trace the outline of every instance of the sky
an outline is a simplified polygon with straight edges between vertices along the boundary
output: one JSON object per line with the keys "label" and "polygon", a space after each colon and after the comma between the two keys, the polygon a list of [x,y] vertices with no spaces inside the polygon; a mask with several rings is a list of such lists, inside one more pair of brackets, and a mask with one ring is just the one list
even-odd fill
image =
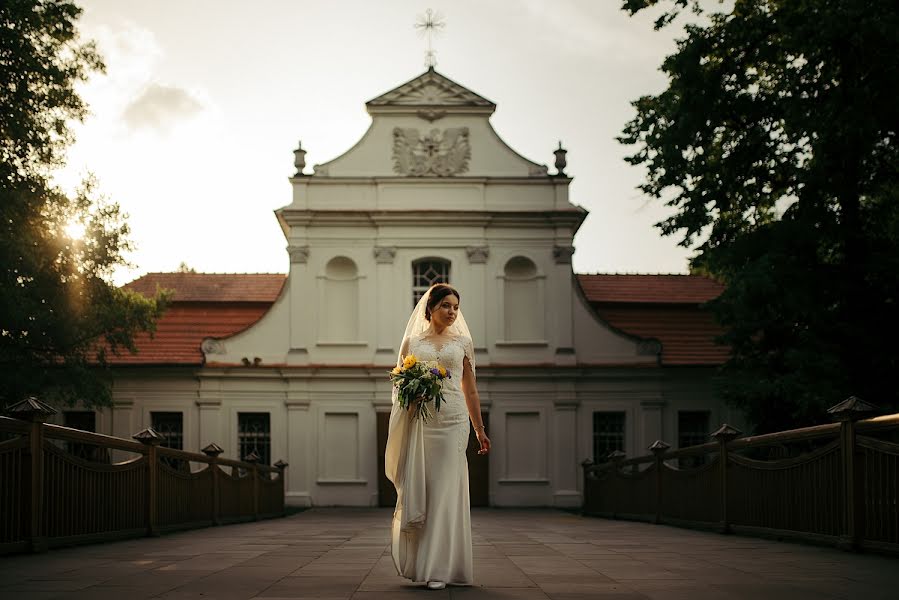
{"label": "sky", "polygon": [[631,101],[664,90],[668,81],[658,67],[673,50],[681,28],[652,29],[655,12],[631,17],[619,9],[620,0],[379,0],[292,1],[174,0],[80,0],[82,37],[95,40],[108,68],[79,89],[93,112],[73,129],[77,140],[57,181],[69,188],[89,172],[98,178],[100,191],[126,211],[136,249],[129,257],[133,266],[114,274],[120,284],[149,272],[176,270],[182,262],[201,272],[287,272],[286,241],[272,211],[290,203],[293,150],[301,139],[308,165],[327,162],[353,146],[371,124],[364,103],[424,72],[427,43],[414,27],[417,17],[432,7],[447,25],[434,40],[438,71],[497,104],[491,123],[502,138],[523,156],[552,168],[553,152],[560,140],[567,151],[571,201],[590,212],[575,238],[574,271],[581,273],[685,273],[690,250],[677,246],[677,237],[662,237],[654,225],[672,210],[638,192],[646,170],[626,164],[624,157],[634,150],[614,140],[635,113]]}

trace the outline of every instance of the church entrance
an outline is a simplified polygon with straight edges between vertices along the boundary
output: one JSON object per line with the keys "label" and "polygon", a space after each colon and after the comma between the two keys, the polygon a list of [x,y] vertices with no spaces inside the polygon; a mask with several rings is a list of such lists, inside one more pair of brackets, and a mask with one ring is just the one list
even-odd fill
{"label": "church entrance", "polygon": [[[469,471],[470,501],[472,506],[489,506],[489,457],[476,454],[479,447],[474,431],[470,425],[469,441],[466,453],[468,461]],[[391,507],[396,505],[396,492],[392,483],[386,478],[384,460],[389,424],[389,412],[377,412],[378,473],[378,494],[379,506]],[[483,422],[489,428],[488,413],[482,413]]]}

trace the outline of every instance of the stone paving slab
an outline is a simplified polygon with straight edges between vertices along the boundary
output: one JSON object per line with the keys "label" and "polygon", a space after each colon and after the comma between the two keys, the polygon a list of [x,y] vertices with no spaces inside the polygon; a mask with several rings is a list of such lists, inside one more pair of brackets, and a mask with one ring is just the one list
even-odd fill
{"label": "stone paving slab", "polygon": [[0,558],[0,600],[402,600],[418,598],[468,600],[832,600],[896,600],[899,596],[899,559],[847,553],[835,549],[702,532],[638,523],[587,518],[556,510],[475,509],[472,514],[476,585],[432,591],[396,576],[389,554],[390,509],[316,509],[283,519],[182,532],[171,535],[58,550],[43,554]]}

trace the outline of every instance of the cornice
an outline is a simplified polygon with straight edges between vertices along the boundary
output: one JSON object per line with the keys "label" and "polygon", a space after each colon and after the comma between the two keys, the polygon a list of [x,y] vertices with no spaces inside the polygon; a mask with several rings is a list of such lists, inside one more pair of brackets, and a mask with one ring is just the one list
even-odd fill
{"label": "cornice", "polygon": [[568,185],[574,178],[539,175],[530,177],[524,176],[463,176],[441,177],[353,176],[341,176],[337,177],[308,175],[301,177],[294,177],[288,178],[292,183],[306,185],[345,185],[364,186],[387,184],[414,185],[429,184],[452,185],[534,185],[549,186]]}
{"label": "cornice", "polygon": [[429,225],[444,224],[484,227],[490,225],[511,227],[518,226],[532,226],[536,223],[557,225],[562,224],[580,224],[588,213],[578,206],[567,210],[501,211],[459,211],[355,210],[279,209],[279,217],[291,225],[314,226],[361,226],[396,225],[419,225],[426,220]]}
{"label": "cornice", "polygon": [[434,224],[447,223],[465,226],[485,227],[492,221],[492,215],[486,212],[474,211],[372,211],[371,216],[372,222],[378,225],[396,224],[419,225],[426,221],[429,226]]}
{"label": "cornice", "polygon": [[388,115],[408,115],[421,116],[422,113],[427,114],[431,111],[438,109],[443,113],[437,118],[427,120],[438,120],[446,116],[457,115],[481,115],[488,117],[495,112],[495,107],[479,106],[464,106],[444,105],[436,104],[432,105],[422,104],[412,104],[408,105],[396,105],[368,106],[367,111],[371,116]]}

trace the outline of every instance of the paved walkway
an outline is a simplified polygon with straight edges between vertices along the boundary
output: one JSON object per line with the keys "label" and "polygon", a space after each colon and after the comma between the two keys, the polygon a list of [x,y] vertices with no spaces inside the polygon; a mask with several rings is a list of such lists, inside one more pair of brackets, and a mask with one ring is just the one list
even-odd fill
{"label": "paved walkway", "polygon": [[82,599],[138,600],[351,599],[355,600],[436,599],[674,600],[733,599],[793,600],[843,598],[870,600],[899,598],[899,559],[851,554],[832,549],[720,535],[638,523],[593,519],[553,510],[474,510],[473,522],[476,587],[429,591],[396,576],[387,550],[389,509],[313,509],[285,519],[198,530],[153,538],[57,550],[45,554],[0,558],[0,598],[5,600]]}

